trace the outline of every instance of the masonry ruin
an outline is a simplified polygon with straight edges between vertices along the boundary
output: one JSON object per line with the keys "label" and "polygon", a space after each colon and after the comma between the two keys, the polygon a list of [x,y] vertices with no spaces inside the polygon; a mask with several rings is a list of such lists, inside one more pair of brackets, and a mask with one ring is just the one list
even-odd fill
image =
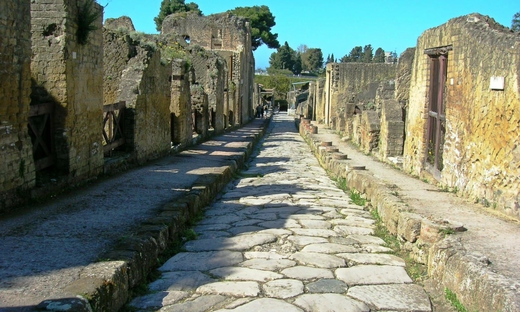
{"label": "masonry ruin", "polygon": [[520,57],[520,37],[506,28],[496,23],[492,18],[478,14],[471,14],[450,20],[446,24],[425,31],[419,39],[417,47],[408,49],[401,54],[398,65],[346,63],[327,65],[326,79],[311,84],[310,95],[315,114],[303,116],[328,125],[359,146],[361,150],[400,167],[405,171],[515,218],[520,219],[520,118],[518,108],[520,104]]}
{"label": "masonry ruin", "polygon": [[0,51],[2,66],[0,92],[6,100],[0,106],[0,151],[3,160],[0,169],[0,212],[10,210],[32,198],[40,197],[97,177],[101,174],[124,168],[133,163],[143,163],[179,150],[233,127],[240,126],[252,120],[254,103],[259,100],[253,83],[254,63],[251,45],[251,32],[247,20],[226,13],[209,16],[187,15],[169,16],[165,21],[162,33],[156,36],[136,32],[130,18],[108,19],[103,26],[102,7],[93,0],[8,0],[0,4],[6,22],[0,23],[1,44]]}

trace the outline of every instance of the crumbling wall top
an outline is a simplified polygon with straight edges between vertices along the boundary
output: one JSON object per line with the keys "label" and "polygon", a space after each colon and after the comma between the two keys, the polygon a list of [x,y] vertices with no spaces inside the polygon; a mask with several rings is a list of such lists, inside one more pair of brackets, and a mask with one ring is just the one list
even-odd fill
{"label": "crumbling wall top", "polygon": [[118,18],[109,18],[105,20],[104,27],[108,29],[115,30],[119,28],[125,28],[129,30],[127,31],[135,31],[135,28],[131,19],[127,16],[122,16]]}

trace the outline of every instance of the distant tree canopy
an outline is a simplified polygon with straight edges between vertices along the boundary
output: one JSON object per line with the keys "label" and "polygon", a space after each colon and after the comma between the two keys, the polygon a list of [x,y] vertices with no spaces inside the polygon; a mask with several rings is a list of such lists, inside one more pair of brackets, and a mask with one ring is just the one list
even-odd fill
{"label": "distant tree canopy", "polygon": [[162,0],[159,15],[154,18],[156,25],[156,30],[161,31],[163,21],[166,16],[176,13],[187,12],[197,12],[198,15],[202,15],[202,11],[199,8],[197,4],[192,2],[185,4],[185,0]]}
{"label": "distant tree canopy", "polygon": [[378,48],[376,51],[373,59],[372,62],[377,63],[384,63],[385,61],[385,52],[382,48]]}
{"label": "distant tree canopy", "polygon": [[279,47],[276,52],[274,52],[271,54],[269,62],[271,67],[275,69],[287,69],[293,72],[293,68],[296,62],[296,53],[289,45],[287,41],[286,41],[283,46]]}
{"label": "distant tree canopy", "polygon": [[303,71],[308,71],[312,72],[317,71],[323,67],[323,55],[321,49],[317,48],[309,48],[305,45],[299,45],[297,52],[291,48],[286,41],[285,44],[276,50],[278,51],[271,54],[269,62],[272,69],[289,70],[294,74],[299,74]]}
{"label": "distant tree canopy", "polygon": [[511,30],[515,32],[520,32],[520,12],[516,12],[518,13],[514,14],[511,24]]}
{"label": "distant tree canopy", "polygon": [[252,40],[252,49],[255,50],[263,44],[267,44],[267,47],[276,49],[280,48],[280,44],[277,39],[278,35],[271,32],[271,28],[276,25],[275,18],[270,11],[269,7],[262,5],[263,6],[243,7],[237,7],[233,10],[227,11],[233,14],[242,17],[248,18],[250,21]]}
{"label": "distant tree canopy", "polygon": [[306,49],[302,54],[301,52],[302,68],[303,70],[310,71],[312,72],[322,68],[323,66],[323,55],[321,49],[317,48],[308,48],[310,49]]}
{"label": "distant tree canopy", "polygon": [[363,47],[359,46],[354,47],[349,54],[343,56],[340,60],[340,62],[353,62],[374,63],[381,63],[385,62],[385,51],[381,48],[377,49],[374,56],[372,45],[368,44]]}

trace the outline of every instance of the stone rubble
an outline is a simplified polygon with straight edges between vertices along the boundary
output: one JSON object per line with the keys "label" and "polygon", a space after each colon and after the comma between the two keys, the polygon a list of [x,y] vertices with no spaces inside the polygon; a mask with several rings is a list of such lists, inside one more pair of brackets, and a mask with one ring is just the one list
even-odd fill
{"label": "stone rubble", "polygon": [[193,228],[199,238],[186,243],[183,250],[165,262],[159,269],[163,275],[149,285],[150,294],[132,299],[131,306],[138,311],[381,311],[432,311],[430,299],[422,287],[415,285],[405,271],[403,259],[390,254],[382,239],[373,236],[374,220],[364,208],[353,204],[348,195],[336,187],[334,181],[330,180],[297,132],[290,116],[277,114],[273,121],[261,147],[243,174],[243,178],[230,183],[219,199],[206,208],[204,219]]}

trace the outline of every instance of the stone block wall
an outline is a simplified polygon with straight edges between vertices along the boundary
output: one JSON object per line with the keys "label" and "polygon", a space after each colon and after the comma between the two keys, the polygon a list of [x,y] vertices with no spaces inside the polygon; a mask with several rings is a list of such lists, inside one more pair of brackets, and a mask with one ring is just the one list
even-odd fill
{"label": "stone block wall", "polygon": [[31,138],[28,133],[28,116],[29,110],[31,77],[30,68],[31,46],[30,21],[30,0],[9,0],[0,2],[0,48],[0,96],[2,100],[0,104],[0,157],[1,161],[0,166],[0,212],[17,203],[15,193],[17,188],[26,189],[33,187],[35,183],[35,168],[33,159]]}
{"label": "stone block wall", "polygon": [[136,33],[132,21],[127,17],[121,17],[116,19],[110,19],[105,22],[103,33],[105,62],[104,71],[104,96],[106,105],[121,101],[126,101],[125,120],[125,143],[124,150],[131,152],[137,162],[141,163],[170,153],[172,140],[171,112],[170,110],[172,93],[170,80],[174,80],[172,73],[172,65],[161,60],[161,52],[156,48],[157,37]]}
{"label": "stone block wall", "polygon": [[[418,40],[413,63],[414,68],[412,73],[404,152],[404,169],[418,175],[425,173],[425,159],[427,151],[427,132],[430,68],[427,49],[446,47],[447,59],[447,72],[444,102],[446,109],[446,127],[442,151],[443,167],[439,177],[441,183],[483,204],[500,210],[512,216],[520,217],[520,130],[520,37],[486,16],[473,14],[449,20],[446,24],[425,31]],[[494,77],[504,78],[503,88],[493,89],[490,84]]]}
{"label": "stone block wall", "polygon": [[177,145],[186,146],[191,144],[193,133],[192,126],[191,101],[189,75],[189,66],[186,60],[180,59],[174,59],[172,62],[171,102],[170,106],[172,130],[172,144]]}
{"label": "stone block wall", "polygon": [[224,91],[227,78],[226,76],[227,72],[225,66],[225,60],[216,53],[212,51],[207,51],[200,47],[196,46],[192,46],[188,49],[190,50],[191,62],[194,72],[194,82],[202,87],[208,98],[208,118],[208,127],[219,133],[224,130]]}
{"label": "stone block wall", "polygon": [[245,124],[253,117],[253,107],[254,59],[251,44],[251,33],[249,23],[245,19],[226,13],[217,14],[206,16],[199,16],[195,14],[181,14],[168,15],[163,21],[161,34],[165,35],[175,33],[185,38],[189,45],[196,45],[220,54],[226,63],[228,81],[224,84],[227,91],[224,95],[224,103],[230,107],[224,110],[224,115],[235,124]]}
{"label": "stone block wall", "polygon": [[361,117],[360,131],[361,147],[364,153],[368,153],[377,152],[378,148],[379,140],[380,126],[380,122],[378,114],[376,111],[369,110],[362,112]]}
{"label": "stone block wall", "polygon": [[104,24],[103,30],[104,56],[104,80],[103,87],[104,105],[109,104],[116,103],[120,92],[120,85],[122,73],[127,66],[129,60],[136,55],[137,51],[135,45],[133,45],[129,33],[136,30],[130,18],[126,17],[121,17],[117,19],[107,19]]}
{"label": "stone block wall", "polygon": [[148,47],[136,45],[136,55],[129,60],[121,75],[120,90],[117,101],[126,101],[126,113],[127,139],[126,148],[134,153],[137,161],[141,163],[167,154],[171,149],[171,132],[170,119],[171,89],[169,80],[171,75],[171,65],[162,65],[160,52],[152,50]]}
{"label": "stone block wall", "polygon": [[388,99],[383,101],[382,100],[381,119],[380,117],[381,125],[379,144],[379,158],[384,160],[390,157],[402,156],[404,141],[404,130],[403,111],[401,106],[395,99]]}
{"label": "stone block wall", "polygon": [[[56,150],[56,168],[71,179],[76,181],[96,176],[103,170],[102,129],[103,80],[103,59],[102,12],[92,26],[97,28],[89,32],[87,44],[80,44],[77,35],[78,25],[76,21],[81,11],[83,0],[32,0],[31,5],[31,23],[33,56],[31,66],[33,87],[31,104],[37,104],[51,101],[55,103],[54,121]],[[102,10],[101,6],[94,2],[95,10]]]}
{"label": "stone block wall", "polygon": [[209,116],[208,95],[204,91],[203,87],[197,84],[193,84],[190,86],[191,94],[192,116],[194,122],[193,125],[193,130],[194,134],[198,134],[201,140],[208,136],[209,124]]}
{"label": "stone block wall", "polygon": [[354,63],[329,63],[326,70],[325,95],[325,101],[323,102],[325,114],[325,123],[336,127],[337,125],[344,124],[340,119],[350,119],[350,115],[345,115],[347,103],[353,103],[365,105],[372,101],[375,97],[375,93],[380,83],[381,82],[395,78],[396,65],[392,64],[376,64]]}

